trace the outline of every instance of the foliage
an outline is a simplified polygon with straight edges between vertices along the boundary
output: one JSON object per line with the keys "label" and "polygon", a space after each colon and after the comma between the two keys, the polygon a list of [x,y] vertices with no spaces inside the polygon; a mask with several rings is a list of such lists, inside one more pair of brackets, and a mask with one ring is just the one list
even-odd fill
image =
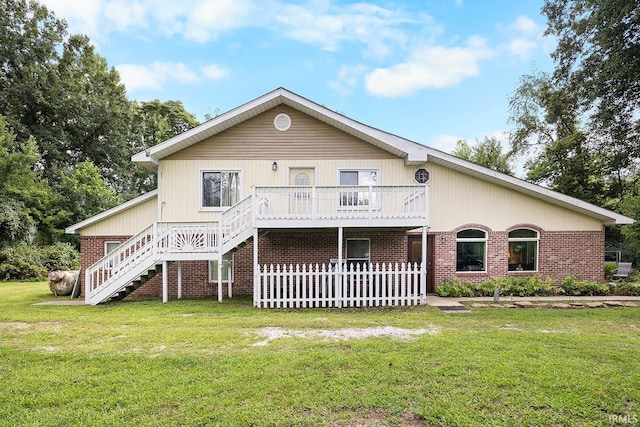
{"label": "foliage", "polygon": [[57,243],[51,246],[21,245],[16,245],[0,249],[0,280],[40,280],[46,277],[49,272],[55,270],[74,270],[79,268],[79,261],[80,257],[78,251],[71,245],[67,243]]}
{"label": "foliage", "polygon": [[587,133],[579,126],[578,113],[574,108],[576,101],[573,96],[558,86],[547,73],[524,75],[519,86],[510,101],[510,120],[516,128],[511,134],[511,149],[514,154],[535,154],[524,164],[527,171],[526,180],[547,186],[556,191],[602,206],[607,205],[607,197],[618,197],[608,193],[611,182],[611,170],[605,167],[605,158],[594,146]]}
{"label": "foliage", "polygon": [[[532,157],[525,165],[528,171],[526,179],[603,207],[623,212],[636,219],[640,219],[640,213],[637,207],[640,155],[640,83],[638,47],[640,43],[640,18],[637,1],[599,0],[546,0],[542,12],[548,20],[546,35],[559,41],[552,55],[556,66],[552,73],[534,73],[524,76],[510,100],[510,119],[514,126],[510,136],[511,147],[513,154],[527,154]],[[640,234],[634,225],[624,227],[627,244],[617,228],[608,234],[608,245],[632,250],[636,262],[640,259]]]}
{"label": "foliage", "polygon": [[475,145],[471,146],[464,140],[457,141],[456,146],[451,153],[458,157],[475,163],[493,170],[509,175],[514,175],[511,165],[511,158],[509,153],[502,154],[502,144],[494,137],[485,137],[482,142],[477,141]]}
{"label": "foliage", "polygon": [[0,117],[0,177],[0,246],[24,241],[33,236],[33,227],[37,229],[37,243],[50,243],[69,238],[63,235],[64,228],[121,202],[156,188],[156,178],[153,173],[131,165],[131,155],[198,125],[195,117],[186,111],[180,101],[138,103],[129,101],[119,75],[95,50],[87,36],[67,33],[67,23],[38,2],[29,0],[7,0],[0,3]]}
{"label": "foliage", "polygon": [[611,294],[617,295],[636,296],[640,296],[640,282],[636,281],[629,282],[609,283]]}
{"label": "foliage", "polygon": [[616,263],[608,263],[604,265],[605,275],[606,280],[610,280],[615,272],[616,272],[618,267]]}
{"label": "foliage", "polygon": [[602,296],[609,295],[611,292],[610,284],[606,283],[599,283],[581,279],[579,276],[571,274],[565,277],[560,287],[559,291],[565,295],[576,296]]}
{"label": "foliage", "polygon": [[49,273],[42,263],[42,252],[41,248],[31,245],[14,245],[0,250],[0,280],[41,280]]}
{"label": "foliage", "polygon": [[49,184],[55,185],[70,166],[88,159],[93,160],[116,188],[119,180],[129,169],[128,123],[131,119],[131,108],[118,74],[114,68],[109,68],[105,59],[96,54],[87,37],[67,34],[66,23],[36,2],[25,0],[9,0],[0,4],[0,67],[3,71],[3,77],[0,81],[0,110],[20,140],[33,137],[41,154],[41,169]]}
{"label": "foliage", "polygon": [[640,78],[638,74],[638,47],[640,43],[640,17],[637,1],[599,0],[546,0],[542,12],[548,18],[548,26],[545,35],[558,38],[558,44],[552,56],[556,62],[554,78],[562,87],[576,94],[579,108],[588,115],[589,127],[593,133],[599,135],[600,147],[620,170],[626,169],[638,159],[640,147],[636,142],[640,131],[640,117],[638,113],[640,105]]}
{"label": "foliage", "polygon": [[59,185],[59,193],[61,196],[60,204],[66,207],[68,215],[64,222],[73,224],[97,214],[117,205],[124,201],[115,193],[113,188],[109,187],[108,183],[101,175],[99,168],[92,161],[88,160],[83,162],[76,164],[69,173],[63,176]]}
{"label": "foliage", "polygon": [[0,181],[0,246],[25,242],[34,232],[39,222],[46,216],[47,206],[51,198],[51,192],[46,182],[42,180],[36,169],[40,159],[35,142],[32,138],[22,141],[8,128],[4,117],[0,114],[0,177],[3,177]]}
{"label": "foliage", "polygon": [[56,270],[78,270],[80,266],[80,254],[70,243],[57,242],[57,243],[42,248],[41,261],[44,267],[48,272]]}
{"label": "foliage", "polygon": [[553,280],[549,278],[543,279],[538,275],[522,276],[496,277],[480,283],[461,282],[458,278],[446,280],[436,288],[437,295],[443,297],[482,297],[493,296],[496,288],[499,289],[500,295],[521,296],[545,296],[552,295],[553,291]]}

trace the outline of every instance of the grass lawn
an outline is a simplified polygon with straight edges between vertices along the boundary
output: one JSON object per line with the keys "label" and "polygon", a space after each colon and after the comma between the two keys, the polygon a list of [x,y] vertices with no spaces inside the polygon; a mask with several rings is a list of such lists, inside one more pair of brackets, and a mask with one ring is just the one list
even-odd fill
{"label": "grass lawn", "polygon": [[[482,308],[470,314],[440,312],[431,307],[376,310],[326,310],[274,311],[252,308],[250,299],[240,298],[219,303],[212,300],[173,300],[163,305],[159,299],[98,306],[52,306],[32,304],[55,299],[45,283],[0,282],[0,426],[134,425],[139,426],[349,426],[528,426],[555,425],[578,426],[622,425],[623,421],[637,421],[640,410],[640,308],[619,308],[571,310],[536,309],[518,310]],[[403,340],[388,336],[338,340],[325,337],[347,328],[362,332],[382,327],[431,331]],[[262,333],[268,331],[288,332],[289,337],[268,340]]]}

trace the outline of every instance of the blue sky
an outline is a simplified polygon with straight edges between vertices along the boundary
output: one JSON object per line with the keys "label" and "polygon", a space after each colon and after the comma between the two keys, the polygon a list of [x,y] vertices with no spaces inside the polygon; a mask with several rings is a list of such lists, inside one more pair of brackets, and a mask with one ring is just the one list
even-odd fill
{"label": "blue sky", "polygon": [[472,142],[485,136],[495,136],[506,143],[508,100],[522,75],[533,70],[550,71],[554,65],[549,57],[555,42],[542,36],[547,23],[540,13],[543,0],[426,0],[418,1],[374,0],[357,2],[332,0],[82,0],[40,0],[68,23],[70,32],[88,34],[99,53],[119,71],[131,100],[179,100],[202,122],[205,115],[226,111],[281,86],[366,124],[448,152],[459,138]]}

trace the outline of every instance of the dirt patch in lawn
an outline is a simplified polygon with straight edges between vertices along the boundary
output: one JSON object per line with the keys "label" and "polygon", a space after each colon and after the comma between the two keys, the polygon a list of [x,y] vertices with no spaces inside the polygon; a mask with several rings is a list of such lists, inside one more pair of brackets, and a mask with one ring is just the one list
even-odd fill
{"label": "dirt patch in lawn", "polygon": [[327,340],[338,341],[368,338],[383,337],[388,337],[405,341],[413,340],[418,336],[426,334],[433,335],[440,332],[439,328],[432,326],[427,328],[415,329],[406,329],[389,326],[381,327],[361,328],[327,329],[295,330],[276,327],[271,327],[263,328],[258,331],[258,335],[265,338],[264,340],[254,343],[254,346],[264,346],[277,339],[292,338],[318,338]]}
{"label": "dirt patch in lawn", "polygon": [[423,417],[417,415],[412,413],[406,413],[400,417],[392,417],[381,411],[373,411],[367,414],[358,416],[342,423],[334,424],[331,427],[386,427],[395,426],[418,427],[425,427],[427,425]]}
{"label": "dirt patch in lawn", "polygon": [[59,331],[66,325],[62,322],[36,322],[32,323],[22,322],[0,322],[0,330],[4,329],[8,331],[19,331],[22,333],[26,333],[34,331],[47,330]]}

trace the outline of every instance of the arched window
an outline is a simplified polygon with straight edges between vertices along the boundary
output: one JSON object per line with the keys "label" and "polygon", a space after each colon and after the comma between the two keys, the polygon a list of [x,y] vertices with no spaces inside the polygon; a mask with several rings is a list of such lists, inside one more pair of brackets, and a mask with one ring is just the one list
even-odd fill
{"label": "arched window", "polygon": [[[300,173],[295,176],[294,182],[295,186],[305,187],[310,185],[310,176],[305,173]],[[307,189],[303,191],[297,191],[295,194],[298,199],[310,199],[310,193]]]}
{"label": "arched window", "polygon": [[456,271],[486,271],[486,247],[487,235],[486,231],[473,228],[458,231],[456,236],[457,248]]}
{"label": "arched window", "polygon": [[509,252],[508,271],[537,271],[538,261],[538,251],[539,233],[535,230],[524,228],[509,231]]}

